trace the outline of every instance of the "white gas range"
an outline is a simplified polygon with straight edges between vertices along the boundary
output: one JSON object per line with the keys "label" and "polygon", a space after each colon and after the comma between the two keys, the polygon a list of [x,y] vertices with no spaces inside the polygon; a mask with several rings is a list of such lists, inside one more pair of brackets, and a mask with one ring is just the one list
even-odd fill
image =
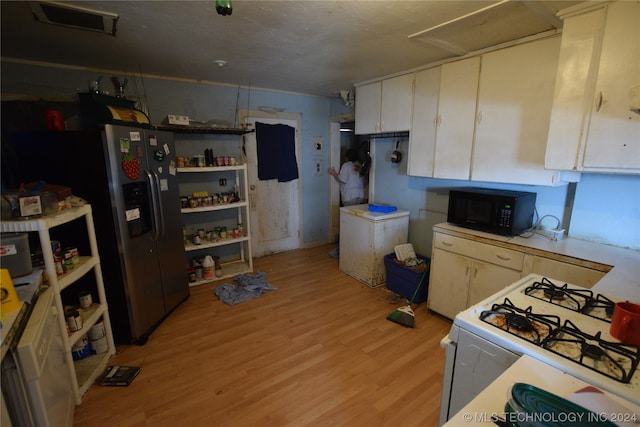
{"label": "white gas range", "polygon": [[525,354],[575,377],[634,403],[640,406],[640,347],[623,345],[609,334],[611,314],[616,301],[585,288],[569,284],[559,280],[531,274],[457,315],[448,336],[443,339],[441,345],[447,350],[440,413],[440,425],[460,410],[520,357]]}

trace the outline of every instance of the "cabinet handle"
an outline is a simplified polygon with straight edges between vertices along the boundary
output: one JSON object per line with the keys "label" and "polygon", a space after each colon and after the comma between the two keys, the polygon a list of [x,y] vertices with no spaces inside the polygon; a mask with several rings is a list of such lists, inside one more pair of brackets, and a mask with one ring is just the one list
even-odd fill
{"label": "cabinet handle", "polygon": [[497,254],[496,253],[496,257],[502,260],[508,261],[511,260],[511,257],[503,255]]}
{"label": "cabinet handle", "polygon": [[601,90],[598,94],[596,101],[596,112],[599,112],[601,108],[603,101],[603,95]]}
{"label": "cabinet handle", "polygon": [[477,266],[475,269],[474,267],[474,273],[473,278],[475,279],[477,275],[478,270]]}
{"label": "cabinet handle", "polygon": [[442,241],[442,245],[444,246],[451,247],[453,246],[453,244],[445,241]]}
{"label": "cabinet handle", "polygon": [[470,267],[468,266],[467,265],[465,272],[465,276],[468,276]]}

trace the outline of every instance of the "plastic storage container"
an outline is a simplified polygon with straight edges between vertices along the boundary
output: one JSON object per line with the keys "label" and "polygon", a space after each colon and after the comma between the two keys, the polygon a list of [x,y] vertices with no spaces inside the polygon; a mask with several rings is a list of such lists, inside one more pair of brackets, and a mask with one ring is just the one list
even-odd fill
{"label": "plastic storage container", "polygon": [[8,269],[11,277],[14,278],[30,274],[33,270],[27,233],[2,233],[0,239],[0,262],[3,268]]}
{"label": "plastic storage container", "polygon": [[[384,261],[386,270],[386,284],[388,289],[411,300],[416,288],[420,283],[423,271],[418,271],[400,264],[395,261],[396,257],[395,253],[390,253],[384,257]],[[427,271],[420,289],[413,300],[413,303],[420,303],[426,301],[428,292],[429,271]],[[430,266],[430,259],[417,254],[417,257],[425,262],[428,270]]]}

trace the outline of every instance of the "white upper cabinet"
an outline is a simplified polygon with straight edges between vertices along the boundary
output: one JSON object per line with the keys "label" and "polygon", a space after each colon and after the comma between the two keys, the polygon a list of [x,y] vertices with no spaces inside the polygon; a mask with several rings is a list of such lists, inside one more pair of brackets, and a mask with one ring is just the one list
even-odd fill
{"label": "white upper cabinet", "polygon": [[379,128],[380,124],[381,94],[382,82],[376,82],[356,87],[355,118],[355,134],[368,134],[380,132]]}
{"label": "white upper cabinet", "polygon": [[438,113],[436,120],[436,138],[434,160],[433,177],[451,179],[469,179],[473,141],[478,81],[480,70],[480,57],[470,58],[442,65],[439,96]]}
{"label": "white upper cabinet", "polygon": [[620,1],[610,3],[584,4],[561,12],[564,20],[562,42],[545,161],[546,167],[555,169],[640,174],[640,115],[630,110],[634,100],[634,96],[640,84],[640,1]]}
{"label": "white upper cabinet", "polygon": [[560,42],[560,37],[552,37],[507,48],[483,55],[478,95],[477,121],[476,125],[471,174],[471,179],[475,181],[502,182],[533,185],[555,185],[567,179],[562,172],[544,169],[544,165],[551,108],[553,98]]}
{"label": "white upper cabinet", "polygon": [[417,72],[415,76],[412,122],[409,137],[409,144],[407,170],[408,175],[427,177],[433,177],[433,166],[438,108],[438,97],[440,85],[441,66]]}
{"label": "white upper cabinet", "polygon": [[355,122],[355,134],[372,134],[385,132],[408,131],[411,126],[411,117],[413,98],[414,73],[411,73],[356,87]]}

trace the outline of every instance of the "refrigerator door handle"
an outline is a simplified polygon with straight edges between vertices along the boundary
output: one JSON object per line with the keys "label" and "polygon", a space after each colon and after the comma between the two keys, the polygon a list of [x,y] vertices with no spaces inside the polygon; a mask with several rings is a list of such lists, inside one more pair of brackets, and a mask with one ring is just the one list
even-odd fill
{"label": "refrigerator door handle", "polygon": [[149,182],[151,197],[154,222],[153,236],[154,240],[158,240],[164,233],[164,220],[160,203],[160,195],[159,180],[156,173],[150,170],[145,170]]}

